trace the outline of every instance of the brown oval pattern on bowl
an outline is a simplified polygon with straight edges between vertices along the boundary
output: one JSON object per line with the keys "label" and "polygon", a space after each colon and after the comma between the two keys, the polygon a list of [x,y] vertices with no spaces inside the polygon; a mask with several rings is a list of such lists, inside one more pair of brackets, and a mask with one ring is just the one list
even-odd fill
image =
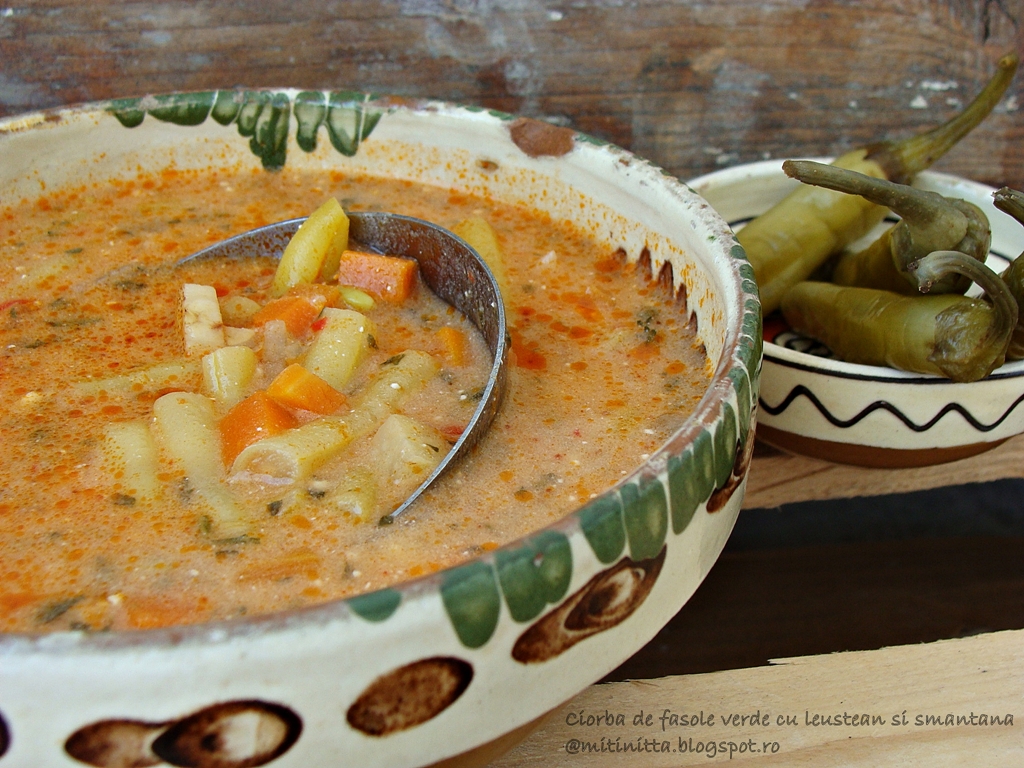
{"label": "brown oval pattern on bowl", "polygon": [[79,729],[65,743],[65,752],[76,760],[100,768],[144,768],[164,763],[191,768],[252,768],[266,764],[286,752],[297,741],[302,729],[301,718],[287,707],[257,700],[239,700],[212,705],[179,720],[157,723],[120,719],[99,721]]}
{"label": "brown oval pattern on bowl", "polygon": [[559,606],[537,621],[518,638],[512,650],[512,657],[522,663],[534,663],[546,661],[557,656],[588,637],[616,626],[630,616],[648,596],[661,570],[667,550],[664,546],[656,557],[640,561],[626,557],[613,566],[597,574],[583,587]]}
{"label": "brown oval pattern on bowl", "polygon": [[347,711],[347,719],[352,727],[369,735],[384,736],[419,725],[435,717],[458,699],[470,684],[473,676],[473,668],[468,662],[452,657],[434,657],[411,663],[379,677],[363,692]]}

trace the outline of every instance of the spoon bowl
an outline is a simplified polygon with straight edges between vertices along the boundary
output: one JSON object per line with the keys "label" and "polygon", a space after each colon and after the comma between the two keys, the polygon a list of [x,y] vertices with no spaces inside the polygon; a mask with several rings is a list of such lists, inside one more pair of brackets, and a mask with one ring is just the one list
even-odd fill
{"label": "spoon bowl", "polygon": [[[446,229],[421,219],[385,212],[348,212],[350,238],[364,249],[378,253],[416,259],[423,282],[440,298],[464,314],[479,330],[492,354],[493,362],[483,394],[466,428],[440,463],[404,502],[379,520],[380,525],[392,524],[435,481],[469,452],[487,431],[501,405],[507,385],[508,345],[505,314],[497,281],[487,264],[469,244]],[[288,243],[304,221],[304,217],[266,225],[226,239],[181,260],[179,264],[198,259],[252,257],[263,256],[279,259]]]}

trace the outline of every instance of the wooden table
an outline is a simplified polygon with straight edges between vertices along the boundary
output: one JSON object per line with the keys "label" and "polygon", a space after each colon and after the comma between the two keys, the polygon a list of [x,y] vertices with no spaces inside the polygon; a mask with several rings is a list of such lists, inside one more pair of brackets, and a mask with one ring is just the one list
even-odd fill
{"label": "wooden table", "polygon": [[[732,165],[773,157],[834,155],[886,136],[903,136],[946,120],[981,88],[1001,54],[1024,49],[1024,0],[964,3],[947,0],[708,0],[566,1],[472,4],[450,0],[352,0],[348,2],[251,0],[23,0],[0,7],[0,116],[79,102],[163,92],[243,86],[365,91],[444,99],[542,118],[627,147],[683,179]],[[609,679],[580,695],[569,708],[632,710],[639,706],[785,714],[844,712],[1013,712],[1020,722],[1011,727],[758,727],[757,741],[779,742],[776,754],[732,755],[736,760],[781,765],[1024,765],[1024,706],[1021,702],[1024,635],[1011,631],[927,645],[877,649],[987,629],[1021,629],[1024,593],[1019,539],[917,539],[725,552],[701,589],[659,637]],[[985,455],[944,467],[890,472],[852,469],[759,448],[747,488],[747,508],[769,508],[804,500],[863,497],[1024,475],[1024,441],[1017,439]],[[993,116],[934,167],[992,185],[1024,188],[1024,120],[1019,109],[1023,79],[1020,75]],[[620,765],[679,765],[683,755],[566,755],[564,743],[579,733],[566,725],[564,710],[500,765]],[[909,625],[905,615],[950,618],[943,598],[957,595],[961,624]],[[762,666],[779,648],[786,656],[854,649],[871,649]],[[755,732],[743,725],[726,733],[735,741]],[[727,731],[708,729],[695,736],[715,737]]]}

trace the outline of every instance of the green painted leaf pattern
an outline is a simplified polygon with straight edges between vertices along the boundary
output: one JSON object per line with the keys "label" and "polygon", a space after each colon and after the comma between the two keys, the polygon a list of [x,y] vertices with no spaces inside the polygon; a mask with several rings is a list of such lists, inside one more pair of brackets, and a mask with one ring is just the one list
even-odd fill
{"label": "green painted leaf pattern", "polygon": [[715,460],[715,446],[710,433],[703,430],[694,441],[692,449],[693,463],[692,469],[693,473],[691,482],[692,486],[692,493],[699,499],[699,503],[705,503],[715,489],[716,485]]}
{"label": "green painted leaf pattern", "polygon": [[445,573],[440,590],[444,607],[461,642],[469,648],[480,648],[490,639],[498,623],[501,600],[495,575],[491,565],[477,560]]}
{"label": "green painted leaf pattern", "polygon": [[346,91],[331,93],[327,110],[326,123],[330,140],[336,150],[347,156],[355,156],[360,143],[371,133],[383,113],[380,109],[366,106],[371,98],[368,94]]}
{"label": "green painted leaf pattern", "polygon": [[123,99],[112,100],[106,110],[115,116],[124,127],[131,128],[138,126],[143,122],[146,113],[145,110],[139,107],[141,99],[137,98]]}
{"label": "green painted leaf pattern", "polygon": [[264,106],[271,98],[270,93],[261,91],[250,91],[243,94],[242,101],[236,122],[236,127],[240,136],[249,137],[254,136],[257,122]]}
{"label": "green painted leaf pattern", "polygon": [[226,126],[231,124],[237,116],[243,103],[241,94],[234,91],[218,91],[211,112],[211,117],[221,125]]}
{"label": "green painted leaf pattern", "polygon": [[392,615],[401,603],[401,593],[394,589],[385,589],[351,598],[347,601],[349,606],[356,614],[369,621],[374,622],[384,621]]}
{"label": "green painted leaf pattern", "polygon": [[735,465],[738,440],[738,427],[736,414],[731,404],[723,402],[721,416],[714,435],[714,454],[715,488],[724,488],[729,480]]}
{"label": "green painted leaf pattern", "polygon": [[600,562],[607,564],[616,561],[624,550],[626,542],[626,536],[622,516],[622,506],[617,494],[605,494],[588,503],[579,513],[580,525],[586,539]]}
{"label": "green painted leaf pattern", "polygon": [[289,128],[291,102],[285,93],[272,94],[269,101],[264,104],[256,121],[253,134],[250,140],[250,148],[261,160],[266,169],[279,169],[284,166],[286,159],[286,151]]}
{"label": "green painted leaf pattern", "polygon": [[210,117],[224,127],[234,123],[240,135],[250,139],[250,149],[268,170],[280,169],[285,165],[289,130],[293,111],[297,123],[296,142],[303,151],[312,152],[316,147],[319,128],[326,123],[331,144],[345,156],[355,156],[361,142],[369,136],[385,112],[383,108],[372,106],[373,96],[353,91],[339,91],[327,96],[324,92],[304,91],[296,95],[294,107],[287,93],[259,90],[243,91],[237,90],[175,94],[110,101],[106,109],[125,127],[134,128],[142,123],[147,113],[160,120],[183,126],[197,126]]}
{"label": "green painted leaf pattern", "polygon": [[753,403],[751,396],[751,385],[748,371],[743,366],[737,366],[730,372],[729,377],[733,384],[736,392],[737,400],[738,432],[738,441],[739,445],[745,445],[750,425],[751,411]]}
{"label": "green painted leaf pattern", "polygon": [[306,91],[298,94],[295,100],[294,111],[297,124],[296,140],[300,148],[307,152],[315,151],[317,140],[317,133],[327,114],[327,98],[323,92],[312,92]]}
{"label": "green painted leaf pattern", "polygon": [[666,538],[668,527],[668,504],[664,486],[658,478],[645,478],[635,483],[630,483],[621,487],[620,492],[623,508],[623,517],[631,558],[637,561],[645,560],[655,557],[660,551]]}
{"label": "green painted leaf pattern", "polygon": [[515,550],[500,550],[496,553],[495,564],[501,589],[512,618],[520,622],[528,621],[536,617],[548,604],[558,602],[567,592],[572,577],[572,556],[568,539],[562,534],[551,531],[543,531]]}
{"label": "green painted leaf pattern", "polygon": [[668,467],[672,532],[677,535],[683,532],[691,521],[697,509],[708,498],[702,494],[703,484],[699,482],[697,462],[693,445],[680,455],[669,456]]}
{"label": "green painted leaf pattern", "polygon": [[148,108],[148,114],[159,120],[182,126],[194,126],[202,124],[208,116],[215,100],[216,92],[207,92],[164,95],[152,97],[156,105]]}

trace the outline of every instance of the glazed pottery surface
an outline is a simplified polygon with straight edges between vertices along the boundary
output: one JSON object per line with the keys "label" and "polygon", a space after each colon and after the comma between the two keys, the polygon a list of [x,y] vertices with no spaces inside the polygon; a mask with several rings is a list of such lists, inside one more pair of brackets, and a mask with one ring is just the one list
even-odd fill
{"label": "glazed pottery surface", "polygon": [[184,94],[126,100],[22,116],[0,122],[0,199],[16,200],[63,183],[105,179],[170,166],[201,169],[226,164],[272,169],[286,165],[387,175],[531,205],[574,223],[634,261],[649,258],[654,272],[682,289],[714,369],[713,382],[695,412],[664,446],[615,486],[557,523],[463,565],[388,589],[307,609],[246,620],[135,632],[0,636],[0,768],[90,765],[258,766],[427,765],[474,750],[533,721],[606,674],[649,641],[691,595],[717,558],[739,512],[752,445],[762,342],[760,311],[751,270],[726,223],[689,188],[623,150],[545,123],[441,103],[286,90]]}
{"label": "glazed pottery surface", "polygon": [[[852,364],[833,358],[826,347],[792,332],[779,316],[765,318],[764,364],[758,418],[760,438],[781,448],[832,461],[876,467],[908,467],[941,463],[984,452],[1024,430],[1024,361],[1007,362],[984,380],[960,384],[939,377],[898,371],[890,368]],[[729,168],[688,182],[736,229],[780,200],[800,183],[786,176],[779,161],[767,161]],[[992,245],[988,265],[999,274],[1024,248],[1024,227],[994,207],[991,187],[946,174],[925,171],[915,181],[915,186],[976,204],[986,213],[992,228]],[[891,218],[862,240],[864,245],[897,219]]]}

